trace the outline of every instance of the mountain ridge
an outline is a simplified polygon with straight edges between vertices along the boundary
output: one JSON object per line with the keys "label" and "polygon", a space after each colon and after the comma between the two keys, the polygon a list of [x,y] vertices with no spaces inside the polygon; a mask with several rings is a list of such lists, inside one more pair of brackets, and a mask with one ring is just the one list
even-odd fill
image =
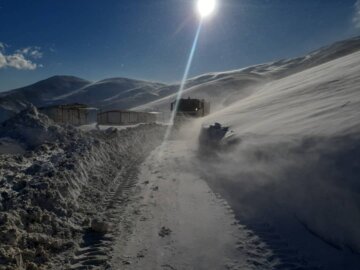
{"label": "mountain ridge", "polygon": [[[27,86],[0,93],[0,121],[7,118],[7,115],[19,112],[31,103],[36,106],[44,106],[73,103],[83,103],[103,109],[112,109],[116,108],[127,109],[168,111],[168,105],[175,96],[179,87],[178,83],[168,85],[163,83],[117,77],[104,79],[97,81],[92,81],[69,75],[56,75]],[[314,67],[360,50],[360,35],[346,40],[340,41],[311,52],[307,55],[290,59],[283,59],[276,61],[252,66],[236,70],[220,72],[211,72],[188,79],[183,95],[208,99],[216,110],[219,104],[226,106],[239,99],[246,97],[251,94],[255,86],[265,84],[270,81],[277,80],[300,72],[309,68]]]}

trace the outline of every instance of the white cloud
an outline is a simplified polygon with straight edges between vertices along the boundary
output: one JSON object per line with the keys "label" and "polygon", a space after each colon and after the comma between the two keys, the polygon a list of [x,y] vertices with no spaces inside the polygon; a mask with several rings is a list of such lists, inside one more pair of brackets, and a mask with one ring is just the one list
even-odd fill
{"label": "white cloud", "polygon": [[37,64],[25,58],[26,57],[22,54],[16,53],[12,55],[8,55],[6,58],[7,62],[7,66],[21,70],[33,70],[37,68]]}
{"label": "white cloud", "polygon": [[17,50],[12,54],[6,54],[4,49],[8,46],[5,44],[0,42],[0,69],[3,68],[14,68],[20,70],[34,70],[39,67],[43,66],[33,62],[31,59],[38,59],[42,58],[43,54],[40,47],[29,47]]}
{"label": "white cloud", "polygon": [[356,4],[355,2],[355,14],[353,20],[354,23],[356,28],[360,28],[360,0],[357,0]]}

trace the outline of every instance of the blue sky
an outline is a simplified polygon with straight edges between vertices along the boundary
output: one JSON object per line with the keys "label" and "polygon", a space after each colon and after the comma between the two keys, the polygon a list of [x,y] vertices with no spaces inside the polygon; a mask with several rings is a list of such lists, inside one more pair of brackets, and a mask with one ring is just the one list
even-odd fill
{"label": "blue sky", "polygon": [[[189,52],[198,23],[198,18],[195,8],[195,0],[23,0],[0,0],[0,91],[23,86],[54,75],[72,75],[91,80],[97,80],[112,77],[126,77],[165,82],[179,81],[183,74]],[[360,34],[360,3],[356,4],[357,0],[218,0],[218,8],[215,14],[207,20],[203,28],[190,74],[192,76],[208,72],[229,70],[278,59],[297,56],[332,42]]]}

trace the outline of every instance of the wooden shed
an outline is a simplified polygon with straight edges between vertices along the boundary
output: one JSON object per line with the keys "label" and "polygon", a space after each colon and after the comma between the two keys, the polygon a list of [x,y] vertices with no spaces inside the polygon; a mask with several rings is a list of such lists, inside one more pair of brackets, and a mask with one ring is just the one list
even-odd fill
{"label": "wooden shed", "polygon": [[58,123],[69,124],[78,126],[80,125],[84,125],[96,122],[96,117],[98,109],[89,107],[84,104],[80,104],[74,103],[76,104],[57,105],[45,107],[42,107],[38,109],[41,113],[45,114],[54,121]]}

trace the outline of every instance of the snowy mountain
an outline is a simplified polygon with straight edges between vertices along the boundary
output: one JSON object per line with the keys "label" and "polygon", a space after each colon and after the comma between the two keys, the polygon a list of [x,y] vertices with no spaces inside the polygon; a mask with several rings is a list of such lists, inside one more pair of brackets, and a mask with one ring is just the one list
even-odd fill
{"label": "snowy mountain", "polygon": [[48,103],[55,97],[61,94],[70,92],[89,83],[89,82],[76,77],[68,76],[55,76],[48,79],[41,81],[29,86],[1,93],[0,94],[0,122],[4,121],[14,114],[18,113],[29,106],[29,104],[33,104],[37,106],[41,106]]}
{"label": "snowy mountain", "polygon": [[69,93],[87,85],[91,82],[75,77],[71,76],[55,76],[44,80],[40,81],[32,85],[9,91],[0,94],[0,98],[3,100],[15,100],[32,103],[37,106],[50,102],[59,95],[63,95]]}
{"label": "snowy mountain", "polygon": [[[179,84],[167,85],[160,83],[121,78],[112,78],[94,82],[71,76],[55,76],[36,83],[32,85],[9,91],[0,94],[0,106],[1,114],[0,121],[7,120],[7,116],[20,111],[30,103],[36,106],[45,106],[54,104],[83,103],[96,107],[108,109],[113,108],[125,109],[130,108],[168,111],[170,102],[175,98],[175,94],[179,87]],[[351,53],[360,49],[360,38],[358,37],[336,43],[330,46],[322,48],[305,56],[287,60],[283,60],[232,71],[206,74],[188,80],[183,96],[206,98],[212,102],[212,108],[216,110],[233,102],[251,95],[255,87],[276,79],[282,78],[301,71],[321,64]]]}
{"label": "snowy mountain", "polygon": [[[230,104],[253,94],[260,86],[264,86],[265,84],[322,64],[360,50],[360,37],[356,37],[348,40],[341,41],[312,52],[305,56],[258,65],[238,70],[223,72],[216,72],[203,75],[187,80],[186,89],[183,94],[183,97],[205,98],[211,101],[213,112]],[[169,111],[169,105],[175,98],[176,93],[136,108],[137,109],[147,109]]]}
{"label": "snowy mountain", "polygon": [[138,104],[142,104],[159,98],[160,89],[166,85],[159,83],[135,80],[124,78],[113,78],[103,80],[93,83],[88,84],[70,93],[54,98],[53,102],[58,103],[84,103],[93,106],[103,108],[128,108]]}
{"label": "snowy mountain", "polygon": [[0,94],[0,108],[2,111],[2,120],[5,120],[9,114],[18,112],[26,107],[30,103],[38,107],[56,104],[79,103],[83,103],[100,108],[117,108],[124,109],[157,99],[168,94],[169,89],[162,89],[166,85],[159,83],[150,82],[121,78],[117,78],[107,79],[96,82],[92,82],[79,78],[71,76],[55,76],[29,86],[5,92]]}

